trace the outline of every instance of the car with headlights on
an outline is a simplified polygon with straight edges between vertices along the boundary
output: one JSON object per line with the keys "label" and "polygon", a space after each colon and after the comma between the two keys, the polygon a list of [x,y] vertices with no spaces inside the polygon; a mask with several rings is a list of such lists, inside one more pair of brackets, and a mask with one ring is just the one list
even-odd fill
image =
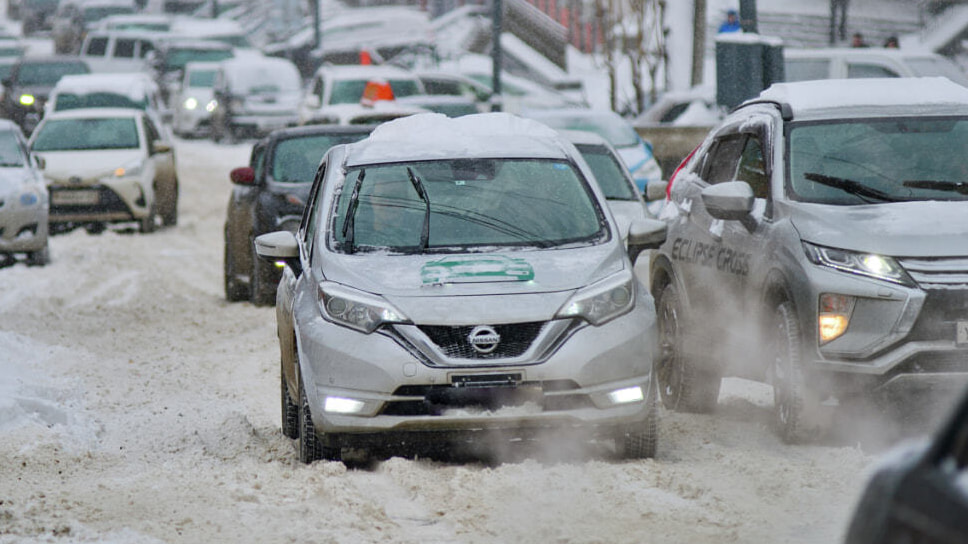
{"label": "car with headlights on", "polygon": [[218,63],[208,62],[189,62],[184,66],[181,82],[172,96],[171,104],[173,112],[172,130],[177,135],[183,137],[193,137],[206,135],[210,134],[212,114],[217,106],[213,89]]}
{"label": "car with headlights on", "polygon": [[224,278],[225,296],[228,301],[250,300],[257,305],[272,305],[275,301],[276,290],[281,274],[281,269],[255,255],[254,239],[261,234],[281,230],[297,231],[316,170],[325,152],[334,145],[354,142],[364,138],[370,133],[372,127],[364,126],[315,125],[277,130],[253,145],[249,165],[233,169],[229,176],[234,185],[228,204],[224,229]]}
{"label": "car with headlights on", "polygon": [[45,56],[43,57],[22,57],[11,66],[9,74],[2,81],[4,91],[0,103],[0,112],[4,118],[10,119],[17,123],[28,136],[43,116],[46,101],[50,92],[62,76],[73,74],[88,74],[90,70],[86,63],[76,57],[70,56]]}
{"label": "car with headlights on", "polygon": [[216,105],[212,113],[211,128],[212,138],[216,141],[227,139],[232,141],[245,136],[262,136],[274,130],[297,125],[302,82],[296,65],[287,59],[271,57],[242,56],[222,61],[216,73],[213,90]]}
{"label": "car with headlights on", "polygon": [[668,408],[708,412],[716,406],[722,376],[737,376],[773,384],[775,429],[786,442],[808,441],[822,436],[847,405],[875,400],[902,407],[937,401],[968,381],[968,175],[961,151],[968,142],[968,89],[941,77],[810,81],[776,84],[736,108],[710,134],[670,181],[669,199],[660,216],[669,224],[668,238],[651,263],[651,290],[657,301],[662,356],[657,373],[663,400]]}
{"label": "car with headlights on", "polygon": [[381,123],[365,141],[331,147],[318,167],[299,229],[265,234],[255,239],[259,257],[286,264],[275,300],[281,355],[281,419],[284,435],[297,439],[300,460],[339,459],[346,447],[375,456],[455,441],[540,438],[543,433],[576,433],[569,439],[599,438],[615,444],[618,455],[633,458],[653,456],[656,448],[657,415],[652,365],[656,350],[654,304],[632,269],[638,253],[663,241],[666,228],[661,221],[643,219],[630,225],[627,246],[591,173],[573,145],[547,126],[503,112],[455,117],[426,113]]}
{"label": "car with headlights on", "polygon": [[10,120],[0,120],[0,266],[15,264],[18,256],[23,256],[28,266],[43,266],[49,261],[48,238],[48,195],[40,161],[28,151],[27,142],[19,127]]}
{"label": "car with headlights on", "polygon": [[141,110],[92,108],[53,112],[45,117],[29,140],[31,151],[44,160],[50,198],[49,224],[52,233],[66,232],[80,226],[93,233],[101,232],[109,224],[134,222],[140,231],[145,233],[155,231],[161,193],[158,177],[158,165],[171,151],[171,143],[160,139],[158,133],[152,130],[148,116]]}

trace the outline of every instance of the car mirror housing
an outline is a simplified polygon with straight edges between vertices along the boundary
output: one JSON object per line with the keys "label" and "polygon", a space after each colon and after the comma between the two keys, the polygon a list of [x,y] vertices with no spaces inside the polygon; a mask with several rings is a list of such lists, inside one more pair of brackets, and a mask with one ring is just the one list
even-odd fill
{"label": "car mirror housing", "polygon": [[248,186],[255,185],[255,173],[253,168],[249,167],[239,167],[234,169],[230,173],[230,180],[235,184]]}
{"label": "car mirror housing", "polygon": [[298,274],[300,269],[299,251],[298,242],[295,234],[289,231],[277,231],[264,234],[257,237],[254,242],[255,249],[258,256],[263,259],[279,264],[283,264],[290,267]]}
{"label": "car mirror housing", "polygon": [[314,94],[310,94],[305,98],[304,102],[306,109],[319,109],[321,106],[321,102],[320,97]]}
{"label": "car mirror housing", "polygon": [[647,183],[646,188],[646,199],[649,201],[655,201],[665,199],[668,185],[668,181],[664,180],[655,180]]}
{"label": "car mirror housing", "polygon": [[155,141],[152,146],[152,153],[155,154],[168,153],[172,151],[172,147],[170,143],[165,141]]}
{"label": "car mirror housing", "polygon": [[753,191],[749,184],[743,181],[731,181],[710,186],[701,192],[701,198],[710,215],[716,219],[727,220],[741,220],[747,217],[752,210],[754,201]]}
{"label": "car mirror housing", "polygon": [[656,249],[665,242],[667,235],[667,224],[663,221],[652,219],[636,219],[630,225],[627,239],[628,253],[633,265],[641,252],[650,249]]}

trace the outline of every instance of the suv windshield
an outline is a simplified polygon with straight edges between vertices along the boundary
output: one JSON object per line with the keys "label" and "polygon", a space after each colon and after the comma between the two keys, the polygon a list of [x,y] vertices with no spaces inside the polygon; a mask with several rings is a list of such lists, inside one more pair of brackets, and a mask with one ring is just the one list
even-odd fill
{"label": "suv windshield", "polygon": [[100,107],[115,108],[121,108],[143,110],[147,109],[148,103],[146,97],[139,100],[133,100],[130,96],[111,92],[94,92],[90,93],[61,93],[57,95],[54,107],[55,111],[85,108],[96,108]]}
{"label": "suv windshield", "polygon": [[291,183],[311,183],[322,157],[326,150],[335,145],[356,142],[367,136],[366,132],[341,134],[327,134],[288,139],[280,141],[276,146],[272,156],[271,174],[273,179],[278,182]]}
{"label": "suv windshield", "polygon": [[53,87],[63,75],[85,74],[90,72],[86,65],[79,61],[77,62],[50,62],[38,63],[24,62],[19,68],[17,75],[17,84],[24,86],[32,86],[36,85]]}
{"label": "suv windshield", "polygon": [[[117,118],[59,119],[43,123],[32,145],[33,151],[103,150],[108,149],[138,149],[139,139],[135,118]],[[78,134],[83,134],[84,138],[79,138]]]}
{"label": "suv windshield", "polygon": [[[358,80],[343,80],[335,81],[330,100],[330,104],[345,104],[349,103],[354,104],[360,102],[369,79],[360,79]],[[395,98],[400,98],[415,95],[419,93],[419,88],[416,81],[391,79],[389,82]]]}
{"label": "suv windshield", "polygon": [[968,145],[968,117],[912,117],[884,119],[858,119],[796,125],[790,132],[788,139],[788,186],[793,198],[801,201],[843,205],[920,200],[968,200],[968,165],[963,158],[963,151]]}
{"label": "suv windshield", "polygon": [[184,69],[187,62],[216,62],[232,58],[234,55],[232,51],[227,49],[183,48],[170,48],[165,56],[164,71],[169,72]]}
{"label": "suv windshield", "polygon": [[573,166],[565,161],[521,159],[453,159],[349,168],[332,220],[337,250],[349,252],[371,248],[389,248],[406,252],[438,248],[462,249],[471,246],[530,246],[549,247],[562,244],[595,242],[605,235],[602,214],[586,184]]}

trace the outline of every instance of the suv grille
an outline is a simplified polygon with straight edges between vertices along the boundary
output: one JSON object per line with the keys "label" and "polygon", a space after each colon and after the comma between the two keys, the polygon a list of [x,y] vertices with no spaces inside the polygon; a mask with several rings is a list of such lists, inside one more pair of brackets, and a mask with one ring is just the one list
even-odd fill
{"label": "suv grille", "polygon": [[937,340],[948,340],[953,341],[956,337],[956,322],[961,321],[968,321],[968,285],[959,290],[946,289],[942,290],[928,290],[922,310],[909,336],[910,340],[930,341]]}
{"label": "suv grille", "polygon": [[968,289],[968,257],[923,259],[907,258],[899,259],[902,266],[919,285],[925,290],[938,289],[956,289],[963,290]]}
{"label": "suv grille", "polygon": [[519,356],[526,352],[544,327],[544,322],[515,323],[492,326],[501,339],[496,349],[489,353],[481,353],[474,349],[467,339],[474,327],[468,326],[444,326],[422,325],[418,328],[448,357],[462,359],[475,359],[484,360],[510,358]]}

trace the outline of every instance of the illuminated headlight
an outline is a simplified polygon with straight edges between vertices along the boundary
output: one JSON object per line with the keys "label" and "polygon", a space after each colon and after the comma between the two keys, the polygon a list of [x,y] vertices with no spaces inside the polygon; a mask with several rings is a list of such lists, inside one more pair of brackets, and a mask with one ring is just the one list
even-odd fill
{"label": "illuminated headlight", "polygon": [[644,395],[641,386],[634,386],[613,391],[607,394],[609,399],[613,404],[624,404],[634,402],[640,402],[644,400]]}
{"label": "illuminated headlight", "polygon": [[352,328],[368,334],[375,330],[385,323],[405,323],[410,321],[402,313],[394,308],[382,297],[355,290],[330,282],[321,282],[318,286],[318,301],[321,313],[324,318],[338,324]]}
{"label": "illuminated headlight", "polygon": [[848,295],[825,293],[819,297],[818,314],[818,332],[820,344],[825,344],[843,335],[847,330],[855,303],[855,298]]}
{"label": "illuminated headlight", "polygon": [[817,265],[826,267],[849,273],[881,280],[907,286],[915,286],[914,282],[902,267],[891,257],[873,254],[855,252],[846,250],[823,247],[804,242],[803,246],[808,260]]}
{"label": "illuminated headlight", "polygon": [[205,109],[206,111],[210,113],[214,111],[218,106],[218,102],[217,101],[213,99],[206,104]]}
{"label": "illuminated headlight", "polygon": [[136,177],[141,175],[144,165],[143,161],[139,160],[117,168],[112,171],[111,175],[116,178],[129,177]]}
{"label": "illuminated headlight", "polygon": [[324,412],[344,414],[357,413],[363,410],[365,403],[358,400],[340,397],[326,397],[324,404]]}
{"label": "illuminated headlight", "polygon": [[184,108],[188,110],[195,110],[198,106],[198,100],[193,97],[188,97],[184,102]]}
{"label": "illuminated headlight", "polygon": [[633,308],[635,295],[634,279],[630,270],[624,270],[619,273],[588,287],[579,290],[558,312],[557,317],[580,317],[594,325],[600,325],[628,312]]}
{"label": "illuminated headlight", "polygon": [[22,94],[19,98],[19,103],[24,106],[32,106],[35,102],[35,96],[28,94]]}

